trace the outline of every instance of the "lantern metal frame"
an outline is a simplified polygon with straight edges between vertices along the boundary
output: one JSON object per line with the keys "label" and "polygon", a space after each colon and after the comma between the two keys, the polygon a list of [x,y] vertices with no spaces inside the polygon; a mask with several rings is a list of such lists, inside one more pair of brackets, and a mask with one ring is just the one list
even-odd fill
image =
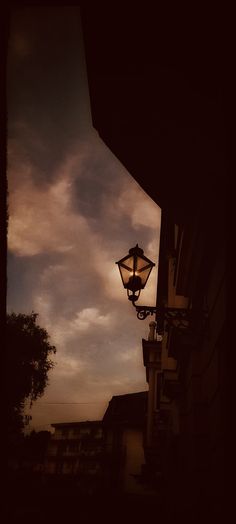
{"label": "lantern metal frame", "polygon": [[[122,281],[124,287],[127,291],[128,299],[134,304],[138,299],[140,295],[141,290],[144,289],[150,275],[152,268],[156,265],[152,261],[145,256],[143,250],[137,245],[129,250],[129,254],[124,257],[116,263],[118,265]],[[126,283],[125,281],[122,269],[129,272],[130,274],[129,280]],[[143,283],[142,281],[142,272],[149,270],[149,271]],[[138,261],[141,260],[146,264],[139,268],[138,267]],[[132,259],[132,264],[128,266],[125,262]]]}

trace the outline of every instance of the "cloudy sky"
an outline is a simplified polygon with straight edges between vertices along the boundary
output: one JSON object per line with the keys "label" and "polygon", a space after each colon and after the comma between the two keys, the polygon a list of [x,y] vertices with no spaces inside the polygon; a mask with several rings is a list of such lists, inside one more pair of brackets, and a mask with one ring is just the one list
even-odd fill
{"label": "cloudy sky", "polygon": [[[146,194],[101,140],[92,125],[81,29],[78,7],[26,7],[15,11],[12,18],[8,60],[8,173],[9,195],[8,272],[8,311],[28,313],[32,311],[39,313],[38,323],[47,329],[57,349],[54,370],[50,372],[48,386],[43,397],[36,402],[31,412],[32,418],[31,428],[44,429],[49,423],[102,418],[111,396],[140,391],[147,389],[143,364],[141,337],[147,337],[149,320],[139,321],[122,285],[115,262],[127,254],[129,249],[138,243],[149,258],[158,264],[160,209]],[[142,292],[139,304],[155,305],[157,266],[150,277],[147,289]]]}

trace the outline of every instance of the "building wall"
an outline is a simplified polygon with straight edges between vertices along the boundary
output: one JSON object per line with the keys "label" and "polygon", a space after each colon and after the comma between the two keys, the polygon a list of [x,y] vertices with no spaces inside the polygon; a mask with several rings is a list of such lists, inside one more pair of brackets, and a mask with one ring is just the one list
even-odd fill
{"label": "building wall", "polygon": [[137,493],[135,494],[143,493],[143,486],[140,482],[140,478],[142,467],[145,462],[143,444],[143,432],[139,429],[130,429],[128,428],[124,430],[123,437],[123,444],[125,448],[125,460],[123,476],[123,488],[126,493]]}
{"label": "building wall", "polygon": [[169,357],[168,353],[167,342],[167,333],[165,333],[163,337],[162,345],[161,362],[161,367],[162,371],[164,369],[175,370],[177,366],[177,362],[175,358]]}
{"label": "building wall", "polygon": [[[201,308],[190,325],[190,335],[193,325],[193,338],[194,344],[184,342],[182,337],[174,358],[170,356],[176,348],[176,342],[172,343],[171,350],[167,343],[168,339],[166,332],[162,339],[161,362],[162,377],[160,411],[156,410],[153,400],[157,386],[157,371],[155,383],[151,379],[151,358],[147,359],[146,365],[149,370],[149,394],[148,419],[148,427],[152,429],[153,445],[158,450],[161,446],[162,470],[167,488],[166,492],[176,506],[184,504],[188,507],[199,506],[208,500],[211,507],[219,507],[225,494],[227,482],[226,474],[227,468],[227,441],[229,433],[230,395],[228,382],[230,378],[227,374],[229,370],[226,334],[226,290],[225,249],[218,244],[213,261],[208,261],[209,273],[208,277],[201,281],[204,276],[204,255],[202,267],[199,261],[195,269],[195,294],[190,296],[176,295],[176,283],[178,283],[178,270],[181,270],[181,278],[184,284],[191,279],[191,263],[184,274],[182,265],[175,272],[175,256],[168,256],[168,292],[166,296],[165,306],[187,308],[189,303],[193,307],[200,304]],[[172,397],[167,394],[163,384],[170,380],[171,375],[179,385]],[[169,410],[170,414],[167,428],[161,421],[163,410]],[[208,315],[202,320],[201,311]],[[181,264],[187,261],[183,256]],[[151,417],[156,424],[150,424]],[[188,322],[183,322],[187,326]]]}
{"label": "building wall", "polygon": [[153,495],[153,489],[144,482],[143,473],[146,462],[144,448],[144,428],[125,425],[121,424],[119,428],[115,426],[107,429],[106,436],[106,468],[105,472],[106,478],[106,489],[108,493],[111,489],[112,493],[146,495]]}
{"label": "building wall", "polygon": [[208,316],[202,345],[196,351],[191,353],[185,379],[185,387],[180,406],[181,424],[181,449],[182,465],[186,473],[186,479],[191,479],[191,484],[188,480],[185,486],[191,486],[204,497],[214,500],[216,504],[222,499],[226,486],[226,436],[229,423],[227,418],[229,398],[227,396],[227,348],[225,322],[226,308],[226,285],[224,253],[223,249],[216,258],[206,292],[206,306],[208,310]]}
{"label": "building wall", "polygon": [[168,260],[168,297],[167,299],[168,307],[185,308],[188,306],[188,298],[182,295],[178,295],[176,292],[176,286],[174,280],[176,268],[176,263],[177,263],[175,258],[169,255]]}
{"label": "building wall", "polygon": [[[168,480],[168,491],[179,501],[183,500],[182,494],[185,493],[187,507],[205,504],[212,508],[220,508],[226,494],[228,463],[227,450],[230,446],[229,432],[230,418],[230,384],[228,342],[226,328],[226,250],[220,224],[221,219],[219,212],[215,217],[215,222],[205,231],[205,218],[201,216],[201,222],[197,221],[194,239],[188,231],[183,243],[183,252],[177,255],[176,262],[173,256],[168,256],[168,299],[166,303],[169,307],[186,307],[191,306],[193,314],[189,324],[191,342],[186,343],[181,335],[176,354],[180,380],[180,391],[174,400],[179,416],[179,436],[173,449],[173,453],[167,449],[165,463]],[[162,348],[162,367],[166,367],[169,360],[164,336]],[[176,343],[172,342],[171,354],[176,347]],[[172,282],[175,274],[175,286]]]}

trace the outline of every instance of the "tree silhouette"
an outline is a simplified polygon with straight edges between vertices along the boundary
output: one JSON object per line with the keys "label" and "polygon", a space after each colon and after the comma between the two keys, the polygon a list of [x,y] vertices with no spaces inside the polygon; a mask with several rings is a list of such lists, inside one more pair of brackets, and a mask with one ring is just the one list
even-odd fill
{"label": "tree silhouette", "polygon": [[46,330],[40,327],[36,322],[38,314],[33,312],[29,315],[12,313],[7,315],[6,330],[7,353],[6,358],[6,377],[8,424],[8,431],[9,445],[14,444],[22,433],[26,420],[24,413],[25,402],[28,400],[31,406],[36,399],[42,395],[48,383],[48,371],[53,368],[54,364],[50,357],[51,354],[56,352],[56,348],[49,343],[49,336]]}

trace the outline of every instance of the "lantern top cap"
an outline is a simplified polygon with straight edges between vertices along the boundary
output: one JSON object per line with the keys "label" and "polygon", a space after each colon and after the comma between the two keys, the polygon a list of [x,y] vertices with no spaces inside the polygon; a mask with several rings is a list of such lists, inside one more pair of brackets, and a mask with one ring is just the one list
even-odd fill
{"label": "lantern top cap", "polygon": [[129,250],[129,254],[132,255],[137,254],[135,255],[142,256],[144,252],[138,245],[137,243],[136,246],[130,249]]}

